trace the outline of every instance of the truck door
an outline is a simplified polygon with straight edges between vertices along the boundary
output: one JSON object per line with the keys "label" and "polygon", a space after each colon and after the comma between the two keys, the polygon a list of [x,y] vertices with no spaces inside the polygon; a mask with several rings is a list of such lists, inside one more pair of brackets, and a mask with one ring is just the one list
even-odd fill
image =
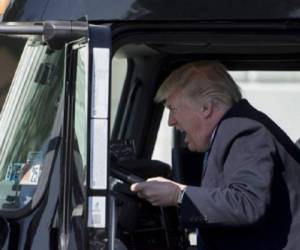
{"label": "truck door", "polygon": [[66,66],[64,112],[62,156],[62,163],[60,173],[61,186],[60,191],[57,220],[59,249],[113,249],[113,233],[109,224],[113,222],[109,219],[110,203],[108,183],[108,159],[109,104],[110,56],[111,40],[109,27],[101,26],[88,26],[88,37],[67,43],[66,46]]}
{"label": "truck door", "polygon": [[88,209],[87,218],[87,222],[89,238],[89,249],[114,249],[113,210],[113,198],[109,197],[108,174],[108,146],[110,126],[109,121],[109,103],[111,71],[111,35],[110,28],[106,26],[89,26],[89,39],[90,69],[89,80],[90,84],[89,93],[89,118],[88,122],[89,130],[88,138],[89,144],[89,167],[87,175],[88,179],[87,184],[87,205]]}
{"label": "truck door", "polygon": [[[10,69],[16,68],[15,74],[7,73],[12,79],[3,81],[6,92],[1,92],[0,147],[0,226],[1,234],[0,241],[2,249],[84,249],[114,249],[112,224],[113,214],[109,214],[111,201],[108,190],[108,149],[109,111],[110,54],[111,40],[109,27],[99,26],[89,26],[83,22],[47,22],[36,24],[0,24],[1,41],[6,41],[5,46],[0,45],[0,53],[10,59],[10,55],[4,54],[12,51],[13,57]],[[17,37],[22,40],[16,43],[11,41],[7,34]],[[17,44],[9,50],[2,49],[11,44]],[[0,83],[2,88],[2,79],[7,75],[3,73]]]}

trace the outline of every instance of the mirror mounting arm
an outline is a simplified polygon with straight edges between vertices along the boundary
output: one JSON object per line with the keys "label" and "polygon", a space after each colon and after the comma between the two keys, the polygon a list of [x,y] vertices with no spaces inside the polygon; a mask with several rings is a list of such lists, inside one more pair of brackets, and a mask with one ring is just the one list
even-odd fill
{"label": "mirror mounting arm", "polygon": [[50,48],[55,50],[60,49],[67,43],[73,41],[83,38],[87,38],[88,34],[88,24],[87,22],[77,21],[48,21],[50,22],[45,22],[43,25],[43,38]]}
{"label": "mirror mounting arm", "polygon": [[40,35],[43,37],[43,41],[51,48],[49,49],[57,50],[62,48],[66,43],[83,38],[88,36],[88,23],[85,21],[46,21],[42,23],[32,23],[34,24],[22,23],[18,24],[14,23],[4,23],[0,24],[0,34],[17,35]]}

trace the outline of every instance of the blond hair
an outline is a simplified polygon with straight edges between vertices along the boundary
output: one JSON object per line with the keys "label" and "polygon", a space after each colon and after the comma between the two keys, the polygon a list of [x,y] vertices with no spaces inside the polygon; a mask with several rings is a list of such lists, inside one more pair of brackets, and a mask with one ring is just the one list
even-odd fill
{"label": "blond hair", "polygon": [[225,67],[221,63],[213,61],[199,61],[186,64],[172,72],[163,83],[156,94],[155,101],[160,102],[164,101],[176,92],[180,90],[183,90],[187,96],[194,100],[208,98],[219,102],[227,106],[231,106],[242,98],[240,90],[236,83],[228,73]]}

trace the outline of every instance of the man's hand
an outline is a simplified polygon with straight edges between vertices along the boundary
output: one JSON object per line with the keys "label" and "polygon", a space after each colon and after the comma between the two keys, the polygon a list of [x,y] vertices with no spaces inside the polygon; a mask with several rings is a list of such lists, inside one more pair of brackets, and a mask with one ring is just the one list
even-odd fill
{"label": "man's hand", "polygon": [[177,205],[177,199],[180,191],[186,188],[186,186],[161,177],[148,178],[145,182],[136,183],[130,186],[131,191],[137,193],[138,196],[145,199],[155,206],[168,206]]}

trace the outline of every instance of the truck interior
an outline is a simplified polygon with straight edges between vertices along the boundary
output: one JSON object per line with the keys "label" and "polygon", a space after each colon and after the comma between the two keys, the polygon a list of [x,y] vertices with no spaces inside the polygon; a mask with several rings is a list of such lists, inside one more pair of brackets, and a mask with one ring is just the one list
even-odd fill
{"label": "truck interior", "polygon": [[[299,71],[299,58],[300,46],[299,39],[290,32],[282,32],[282,27],[277,27],[267,23],[262,29],[257,30],[255,26],[245,25],[241,30],[240,26],[230,25],[217,25],[210,27],[204,24],[197,27],[192,25],[157,25],[132,27],[132,33],[128,31],[127,36],[123,36],[118,27],[114,28],[111,97],[111,135],[110,148],[112,156],[111,168],[121,169],[145,179],[156,176],[161,176],[191,185],[200,185],[197,176],[201,176],[201,167],[202,157],[201,153],[190,153],[184,144],[182,133],[170,129],[159,132],[161,126],[167,127],[167,118],[162,119],[165,108],[162,104],[154,103],[154,96],[159,86],[172,70],[188,62],[200,60],[214,60],[221,61],[237,79],[246,72],[255,72],[259,75],[273,75],[277,73],[291,76]],[[121,182],[112,182],[117,201],[117,237],[125,244],[128,249],[193,249],[192,229],[182,228],[179,222],[179,208],[171,208],[153,207],[130,193],[128,184]],[[160,149],[169,155],[158,158],[154,155],[159,143],[164,144]],[[283,89],[285,83],[278,83]],[[269,97],[273,93],[266,93]]]}

